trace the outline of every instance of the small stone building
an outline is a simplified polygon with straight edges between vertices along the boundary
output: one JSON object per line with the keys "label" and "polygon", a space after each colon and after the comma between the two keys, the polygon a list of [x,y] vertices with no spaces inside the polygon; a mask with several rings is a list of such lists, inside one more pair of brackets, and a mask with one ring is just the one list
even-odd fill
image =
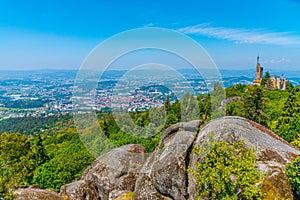
{"label": "small stone building", "polygon": [[[266,86],[265,84],[266,89],[278,89],[285,90],[286,88],[286,78],[282,78],[278,76],[275,75],[266,80]],[[260,65],[259,60],[259,55],[257,58],[256,71],[256,73],[255,78],[253,82],[253,85],[261,85],[262,80],[263,76],[263,67]]]}
{"label": "small stone building", "polygon": [[271,77],[268,81],[272,84],[270,84],[272,87],[268,89],[277,89],[275,88],[283,90],[287,89],[286,88],[286,78],[281,78],[277,76],[275,76]]}

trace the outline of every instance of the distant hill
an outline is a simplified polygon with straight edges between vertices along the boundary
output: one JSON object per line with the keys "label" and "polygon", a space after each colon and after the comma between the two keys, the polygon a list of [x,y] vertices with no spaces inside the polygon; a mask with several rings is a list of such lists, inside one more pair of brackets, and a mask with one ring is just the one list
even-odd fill
{"label": "distant hill", "polygon": [[[1,83],[7,80],[13,80],[32,81],[44,80],[67,79],[75,80],[78,72],[77,70],[39,70],[35,71],[1,71],[0,76]],[[253,80],[255,75],[255,69],[235,70],[225,70],[221,69],[219,75],[212,74],[211,78],[212,77],[218,77],[220,76],[223,81],[223,86],[228,87],[237,84],[251,84]],[[269,71],[271,75],[283,76],[294,85],[300,85],[300,71],[295,71],[281,70],[283,71],[265,69],[264,72]],[[118,80],[128,72],[128,70],[107,70],[102,75],[101,80]],[[201,75],[194,69],[188,68],[190,69],[178,69],[177,71],[181,74],[187,79],[196,79],[194,78],[202,79]],[[209,74],[210,69],[200,69],[205,75]],[[144,73],[145,75],[145,70],[141,70],[141,71],[135,74],[141,73],[141,77]],[[160,74],[161,77],[165,74]],[[216,72],[214,69],[212,73]]]}

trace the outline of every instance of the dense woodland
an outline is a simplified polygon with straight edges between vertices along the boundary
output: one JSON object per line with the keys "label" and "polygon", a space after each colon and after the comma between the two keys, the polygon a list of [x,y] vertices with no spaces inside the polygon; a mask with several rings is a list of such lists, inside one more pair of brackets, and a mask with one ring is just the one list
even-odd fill
{"label": "dense woodland", "polygon": [[[84,169],[95,159],[94,154],[86,149],[75,127],[72,116],[59,116],[31,118],[8,119],[0,122],[0,197],[11,199],[10,189],[36,184],[43,188],[58,191],[62,185],[79,179]],[[150,152],[154,150],[160,139],[163,130],[169,126],[178,122],[199,119],[207,122],[221,113],[210,111],[222,109],[215,109],[210,97],[214,94],[194,96],[187,94],[179,101],[171,103],[167,97],[164,108],[154,108],[144,112],[136,112],[129,114],[137,127],[146,127],[142,129],[133,130],[128,127],[119,127],[113,114],[109,111],[97,113],[99,123],[105,137],[109,142],[106,149],[99,149],[97,156],[111,148],[133,143],[141,144]],[[300,149],[300,106],[300,86],[294,87],[289,83],[286,90],[268,90],[265,81],[262,86],[254,86],[236,85],[225,89],[227,98],[236,97],[224,107],[226,115],[241,116],[262,124],[296,147]],[[300,196],[300,158],[297,158],[294,162],[288,165],[286,172],[295,191]],[[223,91],[220,85],[216,85],[214,92]],[[220,147],[226,149],[226,145]],[[96,145],[96,142],[89,145]],[[99,141],[103,140],[100,136]]]}

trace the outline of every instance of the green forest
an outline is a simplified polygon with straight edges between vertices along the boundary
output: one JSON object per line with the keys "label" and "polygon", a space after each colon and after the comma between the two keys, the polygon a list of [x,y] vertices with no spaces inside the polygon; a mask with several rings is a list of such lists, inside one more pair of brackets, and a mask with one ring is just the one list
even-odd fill
{"label": "green forest", "polygon": [[[0,121],[0,197],[7,199],[13,199],[11,189],[33,185],[37,185],[44,189],[50,189],[58,192],[61,186],[79,179],[83,171],[95,158],[91,152],[87,150],[78,134],[71,114],[47,117],[9,119]],[[151,109],[147,111],[130,113],[131,119],[137,127],[145,127],[144,129],[132,130],[127,127],[119,127],[115,118],[110,111],[97,112],[98,122],[109,144],[106,149],[98,149],[97,156],[113,147],[117,147],[127,144],[140,144],[145,147],[148,152],[152,152],[156,147],[165,128],[178,122],[199,119],[206,123],[220,114],[212,112],[214,105],[211,101],[212,94],[203,94],[196,96],[187,93],[181,100],[171,103],[167,97],[164,107]],[[233,99],[224,106],[225,114],[231,116],[242,116],[265,126],[296,147],[300,149],[300,106],[300,86],[293,87],[291,83],[287,85],[287,90],[268,90],[263,86],[248,86],[239,84],[225,89],[227,99]],[[286,172],[289,179],[296,192],[300,196],[300,158],[297,158],[294,162],[288,165]],[[220,85],[216,85],[213,92],[223,91]]]}

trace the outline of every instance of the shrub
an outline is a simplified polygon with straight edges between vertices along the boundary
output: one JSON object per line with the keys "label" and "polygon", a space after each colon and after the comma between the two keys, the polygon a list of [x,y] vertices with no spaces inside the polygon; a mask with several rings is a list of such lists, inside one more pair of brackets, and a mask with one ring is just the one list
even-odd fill
{"label": "shrub", "polygon": [[254,149],[246,149],[243,142],[235,142],[231,144],[226,142],[209,142],[202,147],[196,148],[195,153],[200,156],[200,161],[196,163],[196,170],[190,170],[196,181],[198,192],[198,199],[204,199],[259,199],[263,197],[260,184],[262,177],[258,169],[255,168],[256,160],[256,155]]}
{"label": "shrub", "polygon": [[300,157],[299,157],[292,162],[287,165],[286,170],[286,174],[288,178],[289,182],[290,182],[294,189],[294,192],[296,196],[300,197]]}

